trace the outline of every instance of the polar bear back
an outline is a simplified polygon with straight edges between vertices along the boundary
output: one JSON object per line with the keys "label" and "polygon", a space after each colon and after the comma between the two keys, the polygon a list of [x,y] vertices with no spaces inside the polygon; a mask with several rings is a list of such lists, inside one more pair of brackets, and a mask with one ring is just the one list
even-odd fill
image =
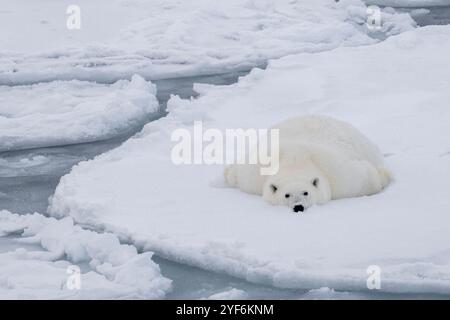
{"label": "polar bear back", "polygon": [[289,119],[272,127],[280,130],[280,146],[282,150],[287,145],[298,144],[296,145],[305,144],[323,147],[345,155],[351,159],[368,161],[375,166],[382,166],[383,160],[379,149],[367,138],[355,128],[351,125],[342,121],[326,116],[310,115],[312,116],[302,116]]}

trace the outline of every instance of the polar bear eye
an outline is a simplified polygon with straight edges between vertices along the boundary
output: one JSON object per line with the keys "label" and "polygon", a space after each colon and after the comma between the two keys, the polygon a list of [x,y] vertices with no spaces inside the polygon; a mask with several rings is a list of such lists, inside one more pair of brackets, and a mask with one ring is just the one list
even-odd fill
{"label": "polar bear eye", "polygon": [[288,194],[285,194],[285,198],[289,198],[290,196],[289,192]]}
{"label": "polar bear eye", "polygon": [[270,187],[273,193],[274,192],[275,193],[278,189],[275,185],[271,184],[273,185],[270,185]]}
{"label": "polar bear eye", "polygon": [[304,191],[306,192],[303,192],[304,197],[305,196],[308,196],[308,192]]}

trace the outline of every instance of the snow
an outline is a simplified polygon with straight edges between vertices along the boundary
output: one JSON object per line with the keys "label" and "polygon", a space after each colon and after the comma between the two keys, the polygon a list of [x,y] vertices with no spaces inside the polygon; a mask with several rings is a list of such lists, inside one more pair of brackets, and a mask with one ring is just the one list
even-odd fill
{"label": "snow", "polygon": [[[111,41],[115,39],[122,29],[134,23],[147,17],[152,11],[155,1],[139,0],[98,0],[94,2],[89,0],[79,0],[75,2],[71,0],[42,0],[38,1],[21,0],[3,1],[0,12],[0,49],[18,52],[33,52],[46,51],[50,49],[73,48],[103,42]],[[66,26],[68,16],[67,9],[71,5],[78,5],[81,10],[81,30],[70,30]]]}
{"label": "snow", "polygon": [[242,300],[247,298],[247,295],[245,291],[234,288],[231,288],[231,289],[220,292],[212,295],[208,297],[208,300]]}
{"label": "snow", "polygon": [[[70,174],[63,177],[50,203],[49,212],[56,217],[70,216],[78,222],[113,232],[144,250],[151,250],[171,260],[235,276],[252,282],[284,288],[318,289],[325,286],[337,290],[366,290],[367,268],[373,264],[381,267],[381,291],[401,293],[450,293],[450,196],[450,181],[444,178],[450,175],[450,111],[448,107],[450,72],[446,67],[450,50],[450,26],[430,26],[403,33],[378,44],[354,48],[343,47],[322,53],[292,55],[269,63],[267,70],[255,69],[236,84],[228,86],[197,85],[198,99],[184,100],[173,96],[168,104],[169,116],[145,125],[143,131],[116,149],[74,167]],[[374,196],[340,200],[311,208],[307,214],[294,215],[286,208],[267,205],[260,197],[246,194],[234,189],[221,187],[222,166],[194,165],[175,166],[170,159],[172,130],[179,128],[192,129],[193,121],[202,120],[205,128],[265,128],[284,119],[301,114],[325,114],[350,122],[376,143],[386,155],[386,161],[395,176],[395,182],[382,193]]]}
{"label": "snow", "polygon": [[107,139],[133,131],[148,120],[150,115],[158,111],[159,105],[155,97],[156,89],[153,84],[136,75],[131,81],[121,80],[111,85],[107,85],[75,80],[69,81],[56,81],[23,86],[0,86],[0,151],[47,146],[63,145]]}
{"label": "snow", "polygon": [[371,4],[383,6],[400,7],[422,7],[445,6],[450,6],[450,0],[365,0],[366,4]]}
{"label": "snow", "polygon": [[362,294],[345,292],[337,292],[333,289],[326,287],[321,287],[323,288],[315,289],[311,290],[304,294],[300,299],[303,300],[350,300],[354,300],[359,299],[357,300],[367,299],[367,297]]}
{"label": "snow", "polygon": [[[0,214],[0,237],[20,234],[19,242],[25,245],[34,244],[43,247],[46,251],[27,250],[23,248],[19,248],[14,251],[0,253],[0,296],[4,299],[90,299],[132,298],[161,299],[171,288],[171,281],[161,275],[159,268],[151,259],[152,252],[138,254],[133,246],[120,244],[119,240],[115,235],[106,233],[101,234],[75,226],[71,218],[66,218],[59,220],[48,218],[36,213],[31,215],[19,215],[3,210]],[[85,263],[93,270],[81,273],[80,289],[76,290],[67,284],[69,277],[68,269],[75,264],[81,265]]]}
{"label": "snow", "polygon": [[414,9],[410,11],[410,15],[415,18],[418,17],[426,15],[430,13],[431,11],[429,9],[425,9],[421,8],[422,9]]}
{"label": "snow", "polygon": [[[7,27],[0,34],[4,34],[5,44],[0,52],[0,84],[28,84],[42,81],[79,79],[106,83],[128,78],[137,73],[148,79],[156,79],[185,76],[210,74],[249,69],[263,64],[269,59],[302,52],[315,52],[328,50],[341,46],[352,46],[375,43],[378,39],[412,29],[415,23],[407,13],[397,13],[387,10],[382,13],[382,25],[380,30],[374,33],[366,27],[367,16],[366,7],[361,0],[343,0],[338,2],[327,0],[245,0],[231,0],[219,3],[203,0],[182,1],[178,0],[116,0],[107,5],[104,13],[100,13],[87,0],[81,0],[77,2],[82,11],[82,30],[68,31],[65,27],[65,2],[56,4],[46,3],[50,10],[46,13],[39,9],[36,13],[20,2],[25,8],[16,5],[2,12],[9,22],[22,13],[28,21],[27,26],[33,25],[37,30],[32,33],[45,44],[50,33],[57,39],[56,45],[41,47],[33,41],[28,49],[7,30],[15,30]],[[114,21],[114,27],[106,34],[107,21]],[[108,16],[105,20],[95,21],[96,17]],[[123,15],[135,18],[123,19]]]}

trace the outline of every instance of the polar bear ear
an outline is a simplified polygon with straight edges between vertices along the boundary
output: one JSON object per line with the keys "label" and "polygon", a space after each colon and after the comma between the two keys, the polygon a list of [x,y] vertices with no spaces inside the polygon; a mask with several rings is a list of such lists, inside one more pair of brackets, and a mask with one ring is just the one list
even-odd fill
{"label": "polar bear ear", "polygon": [[275,193],[278,189],[278,187],[273,184],[271,184],[270,187],[273,193]]}
{"label": "polar bear ear", "polygon": [[314,178],[312,181],[313,186],[317,188],[319,183],[319,178]]}

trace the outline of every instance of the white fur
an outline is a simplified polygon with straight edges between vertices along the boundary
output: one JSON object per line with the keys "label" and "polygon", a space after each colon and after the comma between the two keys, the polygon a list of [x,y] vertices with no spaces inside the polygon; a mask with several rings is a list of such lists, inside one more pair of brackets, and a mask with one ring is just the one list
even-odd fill
{"label": "white fur", "polygon": [[315,204],[321,204],[333,199],[371,195],[379,192],[390,183],[390,172],[384,167],[382,155],[376,146],[354,127],[342,121],[323,116],[304,116],[287,120],[273,127],[280,130],[280,168],[277,174],[270,176],[261,176],[259,165],[233,165],[226,168],[224,174],[228,185],[239,188],[245,192],[262,195],[265,200],[272,204],[294,207],[299,204],[305,209]]}

